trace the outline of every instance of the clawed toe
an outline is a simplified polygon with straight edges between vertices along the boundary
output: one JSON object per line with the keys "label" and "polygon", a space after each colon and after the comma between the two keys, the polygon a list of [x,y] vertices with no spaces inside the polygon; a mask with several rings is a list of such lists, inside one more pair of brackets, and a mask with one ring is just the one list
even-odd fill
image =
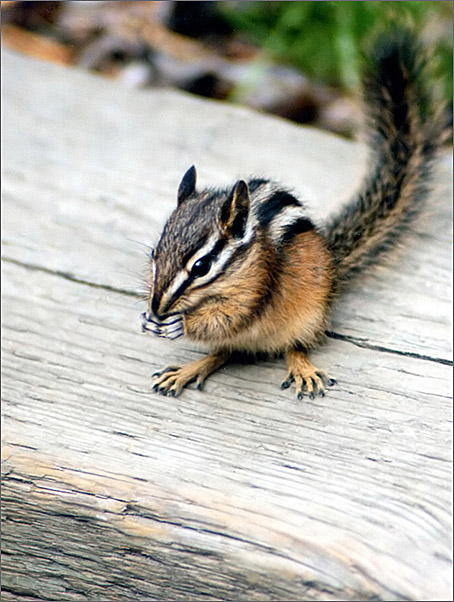
{"label": "clawed toe", "polygon": [[294,379],[293,375],[288,375],[286,379],[280,384],[281,389],[288,389],[294,381]]}
{"label": "clawed toe", "polygon": [[281,389],[287,389],[294,381],[296,390],[296,396],[301,401],[306,394],[312,401],[317,396],[324,397],[326,393],[326,386],[332,386],[336,383],[335,379],[331,378],[323,371],[318,369],[310,362],[305,354],[298,350],[291,350],[287,355],[288,365],[289,369],[286,378],[281,384]]}
{"label": "clawed toe", "polygon": [[182,369],[180,368],[170,367],[155,373],[157,380],[153,383],[152,390],[153,391],[161,394],[167,396],[177,397],[180,393],[182,389],[187,382],[182,377],[181,373]]}
{"label": "clawed toe", "polygon": [[174,372],[178,370],[179,369],[178,367],[170,366],[154,372],[151,376],[154,377],[159,377],[165,374],[166,373]]}

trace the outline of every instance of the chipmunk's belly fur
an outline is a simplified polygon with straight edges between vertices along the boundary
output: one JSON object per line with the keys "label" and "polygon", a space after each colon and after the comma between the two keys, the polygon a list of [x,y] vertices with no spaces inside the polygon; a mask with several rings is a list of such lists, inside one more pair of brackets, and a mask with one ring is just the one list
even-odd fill
{"label": "chipmunk's belly fur", "polygon": [[[309,311],[303,306],[299,315],[289,317],[286,322],[277,312],[268,311],[266,317],[259,319],[242,333],[230,338],[225,346],[231,350],[236,350],[252,352],[265,352],[274,353],[283,351],[299,343],[307,348],[316,342],[324,328],[326,316],[317,309],[313,311]],[[274,321],[270,328],[270,320]]]}

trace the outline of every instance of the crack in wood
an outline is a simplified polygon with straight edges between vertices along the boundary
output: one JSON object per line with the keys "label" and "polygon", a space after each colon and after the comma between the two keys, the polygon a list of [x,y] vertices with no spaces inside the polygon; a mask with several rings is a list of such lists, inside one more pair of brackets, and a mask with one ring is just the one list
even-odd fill
{"label": "crack in wood", "polygon": [[397,355],[439,363],[444,365],[453,366],[453,361],[447,359],[434,357],[413,352],[403,351],[379,345],[367,343],[362,339],[358,339],[352,336],[334,332],[335,331],[325,331],[325,334],[330,338],[347,342],[359,347]]}
{"label": "crack in wood", "polygon": [[[11,258],[3,257],[3,261],[17,265],[24,268],[63,278],[67,280],[94,288],[125,295],[136,298],[144,299],[144,295],[133,290],[97,283],[78,277],[73,274],[59,270],[55,270],[38,265],[24,262]],[[364,339],[359,339],[350,335],[346,335],[332,331],[326,331],[325,334],[330,338],[353,344],[356,346],[385,353],[389,353],[397,355],[439,363],[444,365],[453,366],[453,361],[448,359],[433,357],[428,355],[405,351],[374,344],[368,343]]]}
{"label": "crack in wood", "polygon": [[144,295],[135,291],[98,283],[84,279],[73,274],[62,270],[56,270],[44,267],[37,264],[26,263],[12,258],[2,257],[3,261],[28,269],[60,277],[70,281],[88,286],[94,288],[117,293],[137,298],[144,298]]}

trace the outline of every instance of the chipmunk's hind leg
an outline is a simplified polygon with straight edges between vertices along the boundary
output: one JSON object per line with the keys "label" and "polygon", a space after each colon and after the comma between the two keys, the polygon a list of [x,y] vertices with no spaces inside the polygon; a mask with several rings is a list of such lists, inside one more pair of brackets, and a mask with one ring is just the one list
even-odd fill
{"label": "chipmunk's hind leg", "polygon": [[201,389],[206,377],[226,362],[230,354],[225,352],[215,352],[191,363],[178,367],[169,367],[157,372],[152,375],[157,377],[153,385],[152,390],[165,395],[178,396],[184,387],[192,382],[196,381],[196,388]]}
{"label": "chipmunk's hind leg", "polygon": [[318,394],[323,397],[325,394],[325,385],[332,386],[336,383],[335,379],[331,378],[323,371],[316,368],[309,360],[305,352],[297,349],[293,349],[287,352],[287,356],[288,370],[286,378],[281,384],[281,388],[286,389],[294,382],[296,387],[296,394],[298,399],[302,399],[305,392],[311,400]]}

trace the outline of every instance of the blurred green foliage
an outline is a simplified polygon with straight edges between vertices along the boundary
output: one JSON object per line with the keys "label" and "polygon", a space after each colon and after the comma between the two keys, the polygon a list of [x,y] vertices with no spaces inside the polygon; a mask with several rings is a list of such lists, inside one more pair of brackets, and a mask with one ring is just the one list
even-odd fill
{"label": "blurred green foliage", "polygon": [[330,84],[340,86],[350,92],[359,85],[359,68],[360,52],[374,30],[396,20],[411,20],[435,48],[439,74],[443,75],[447,100],[452,103],[452,66],[453,54],[452,31],[453,2],[446,1],[241,1],[219,2],[219,8],[237,31],[241,31],[253,42],[261,46],[265,53],[274,58],[297,66],[308,76]]}

